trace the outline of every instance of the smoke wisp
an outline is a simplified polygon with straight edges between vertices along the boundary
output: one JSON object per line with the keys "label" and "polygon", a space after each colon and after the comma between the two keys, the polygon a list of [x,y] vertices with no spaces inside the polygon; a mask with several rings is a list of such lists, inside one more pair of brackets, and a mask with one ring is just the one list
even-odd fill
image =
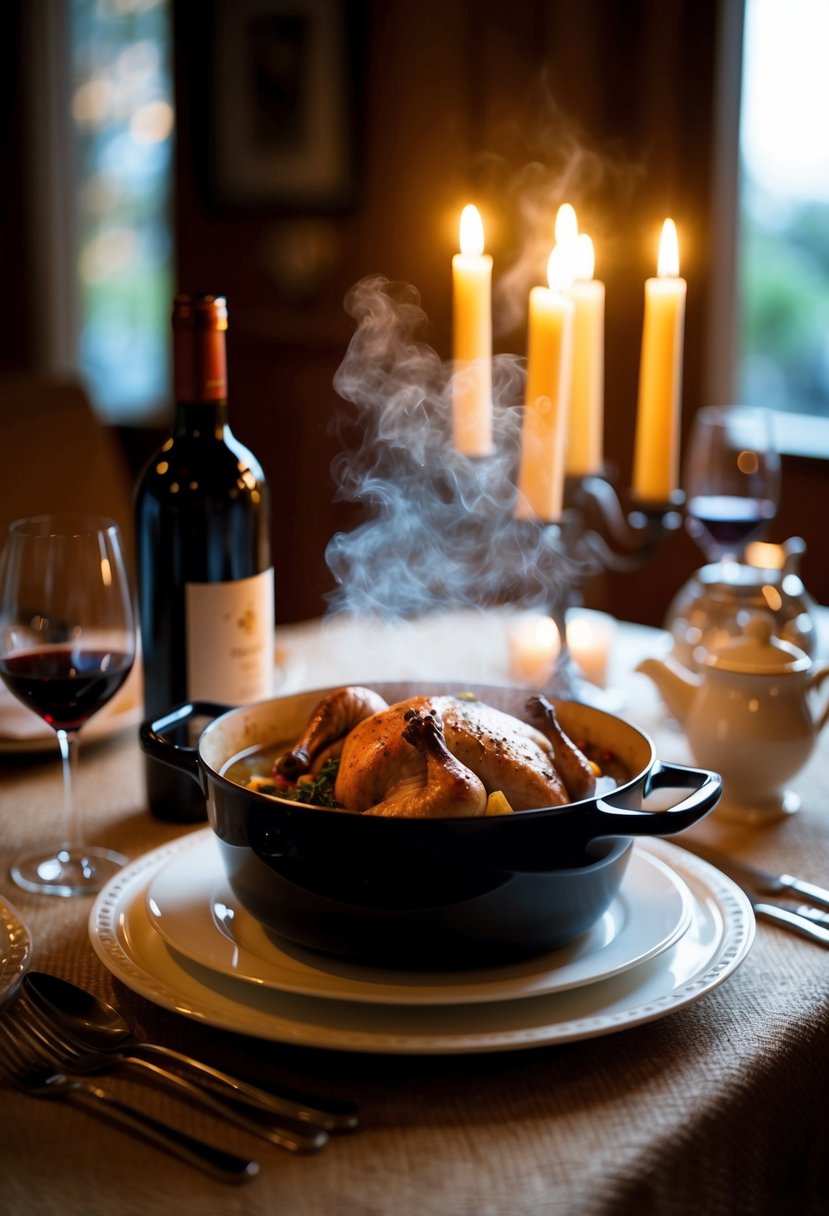
{"label": "smoke wisp", "polygon": [[338,586],[328,597],[330,611],[398,618],[417,616],[439,608],[481,607],[506,600],[550,603],[554,585],[567,581],[575,570],[552,529],[513,521],[521,418],[517,407],[523,392],[524,360],[500,354],[493,361],[493,431],[495,454],[479,461],[453,449],[451,420],[452,370],[422,338],[427,322],[415,288],[372,275],[355,284],[346,298],[346,308],[357,326],[333,385],[348,404],[356,440],[345,444],[332,467],[337,499],[362,504],[364,518],[352,531],[335,534],[328,546],[325,558]]}

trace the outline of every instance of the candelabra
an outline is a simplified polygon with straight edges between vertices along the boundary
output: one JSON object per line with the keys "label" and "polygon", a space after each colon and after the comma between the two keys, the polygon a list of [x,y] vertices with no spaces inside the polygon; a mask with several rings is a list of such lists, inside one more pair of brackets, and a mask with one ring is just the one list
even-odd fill
{"label": "candelabra", "polygon": [[516,524],[521,534],[517,542],[535,553],[532,583],[525,586],[525,595],[543,604],[559,630],[560,648],[551,679],[551,693],[562,698],[581,700],[607,709],[617,708],[617,698],[585,680],[573,660],[567,640],[567,613],[579,604],[585,580],[604,571],[633,572],[647,562],[666,539],[683,525],[683,495],[678,490],[663,502],[632,502],[626,510],[609,473],[567,478],[562,515],[558,522],[521,521]]}

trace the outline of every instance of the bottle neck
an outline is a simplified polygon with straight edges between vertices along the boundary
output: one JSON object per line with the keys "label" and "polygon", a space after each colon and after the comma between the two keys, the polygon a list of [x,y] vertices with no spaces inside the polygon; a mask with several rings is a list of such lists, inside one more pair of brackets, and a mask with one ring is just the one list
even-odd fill
{"label": "bottle neck", "polygon": [[173,433],[176,438],[186,435],[196,438],[209,438],[222,439],[227,435],[228,429],[227,403],[224,399],[220,401],[188,401],[177,399],[175,406]]}
{"label": "bottle neck", "polygon": [[227,426],[227,378],[225,332],[217,328],[187,327],[175,329],[174,352],[174,390],[176,402],[174,434],[222,438]]}

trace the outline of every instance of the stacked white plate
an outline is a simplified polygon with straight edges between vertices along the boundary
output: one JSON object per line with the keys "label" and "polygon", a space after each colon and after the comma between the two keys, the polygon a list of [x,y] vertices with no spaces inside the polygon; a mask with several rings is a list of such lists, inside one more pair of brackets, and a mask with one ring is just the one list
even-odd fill
{"label": "stacked white plate", "polygon": [[15,994],[30,963],[32,952],[32,939],[30,931],[14,907],[0,895],[0,1006],[8,1002]]}
{"label": "stacked white plate", "polygon": [[636,843],[620,892],[600,921],[576,942],[539,958],[493,969],[428,973],[373,968],[316,954],[273,938],[240,906],[227,881],[211,829],[202,829],[142,856],[122,870],[98,896],[89,919],[93,948],[112,973],[138,994],[166,1008],[220,1028],[272,1040],[330,1049],[407,1054],[479,1052],[516,1049],[591,1038],[657,1019],[703,998],[736,969],[751,947],[755,926],[751,906],[742,891],[716,869],[667,841],[651,840]]}

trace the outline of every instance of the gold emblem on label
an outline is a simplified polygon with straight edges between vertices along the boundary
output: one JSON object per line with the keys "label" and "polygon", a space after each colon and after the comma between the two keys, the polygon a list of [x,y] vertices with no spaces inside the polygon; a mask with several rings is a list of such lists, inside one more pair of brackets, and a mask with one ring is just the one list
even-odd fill
{"label": "gold emblem on label", "polygon": [[243,613],[237,619],[237,624],[240,629],[249,636],[256,632],[257,624],[257,615],[255,611],[252,607],[247,607]]}

